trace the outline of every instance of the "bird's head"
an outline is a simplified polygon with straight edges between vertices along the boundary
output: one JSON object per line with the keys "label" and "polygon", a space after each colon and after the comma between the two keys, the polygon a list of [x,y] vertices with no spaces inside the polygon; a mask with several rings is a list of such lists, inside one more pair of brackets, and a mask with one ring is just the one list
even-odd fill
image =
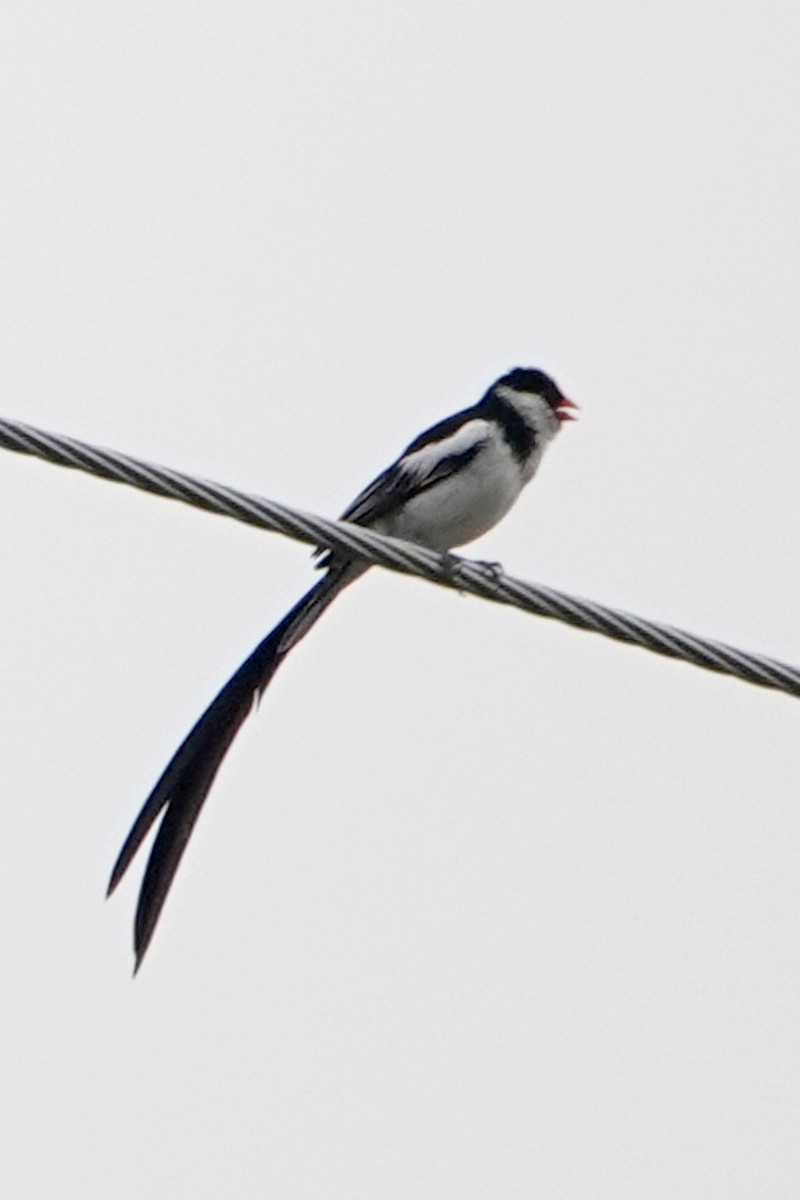
{"label": "bird's head", "polygon": [[565,396],[551,377],[539,369],[526,367],[516,367],[498,380],[494,386],[494,390],[517,407],[529,403],[534,410],[539,409],[545,413],[552,413],[559,423],[576,420],[574,412],[579,406]]}

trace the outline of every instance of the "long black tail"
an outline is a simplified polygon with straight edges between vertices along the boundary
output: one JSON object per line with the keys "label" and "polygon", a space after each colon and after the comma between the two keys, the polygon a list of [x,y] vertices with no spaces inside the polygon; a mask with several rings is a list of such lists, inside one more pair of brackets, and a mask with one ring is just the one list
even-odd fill
{"label": "long black tail", "polygon": [[154,787],[131,828],[112,871],[108,889],[109,896],[121,880],[141,844],[160,814],[166,809],[150,854],[139,894],[134,931],[135,971],[140,965],[153,934],[176,871],[208,792],[224,757],[255,702],[261,696],[288,653],[309,630],[345,586],[365,571],[366,563],[336,563],[263,640],[227,682],[185,738]]}

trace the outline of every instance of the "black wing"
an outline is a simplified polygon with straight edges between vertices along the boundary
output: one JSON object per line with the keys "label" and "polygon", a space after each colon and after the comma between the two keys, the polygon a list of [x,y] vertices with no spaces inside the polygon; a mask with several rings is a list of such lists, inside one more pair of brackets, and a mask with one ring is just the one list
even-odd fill
{"label": "black wing", "polygon": [[436,424],[412,441],[397,460],[362,491],[341,515],[341,519],[368,526],[382,517],[401,508],[408,500],[447,478],[472,460],[485,443],[487,433],[482,413],[474,406]]}

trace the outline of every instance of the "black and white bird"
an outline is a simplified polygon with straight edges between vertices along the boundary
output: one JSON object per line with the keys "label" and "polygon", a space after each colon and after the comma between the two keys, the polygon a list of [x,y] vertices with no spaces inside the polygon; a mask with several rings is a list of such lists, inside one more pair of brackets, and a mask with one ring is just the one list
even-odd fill
{"label": "black and white bird", "polygon": [[[538,369],[517,367],[496,381],[478,403],[434,425],[411,442],[398,459],[361,492],[343,514],[341,519],[445,553],[471,542],[492,528],[509,510],[537,470],[546,447],[577,406],[563,395],[553,380]],[[325,574],[255,649],[216,696],[173,756],[139,813],[113,868],[108,893],[114,891],[151,827],[166,808],[143,876],[135,921],[134,946],[137,970],[148,946],[185,847],[220,764],[256,700],[261,696],[284,659],[343,589],[368,569],[367,563],[330,550],[319,561]]]}

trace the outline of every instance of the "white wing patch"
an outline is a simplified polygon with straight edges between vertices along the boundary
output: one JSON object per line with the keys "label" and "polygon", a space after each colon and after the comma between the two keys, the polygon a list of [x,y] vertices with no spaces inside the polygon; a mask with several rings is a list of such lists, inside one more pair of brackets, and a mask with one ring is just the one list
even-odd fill
{"label": "white wing patch", "polygon": [[435,441],[404,457],[400,465],[402,473],[408,478],[418,482],[423,482],[425,478],[434,472],[443,460],[462,455],[487,442],[491,432],[487,420],[475,418],[462,425],[453,433],[444,439]]}
{"label": "white wing patch", "polygon": [[[403,536],[400,526],[396,524],[409,505],[415,505],[420,495],[426,495],[431,487],[441,503],[441,487],[447,481],[453,482],[459,475],[463,480],[449,492],[449,505],[469,506],[469,495],[457,500],[471,486],[462,476],[474,479],[475,473],[465,461],[480,458],[496,438],[491,422],[481,418],[474,418],[461,425],[450,434],[406,453],[363,491],[342,514],[341,518]],[[424,524],[435,518],[435,502],[429,496],[423,504]],[[415,540],[416,523],[411,520],[406,535]],[[427,545],[430,541],[422,527],[417,539]],[[428,508],[432,503],[433,509],[428,516]],[[478,478],[483,473],[479,467]]]}

